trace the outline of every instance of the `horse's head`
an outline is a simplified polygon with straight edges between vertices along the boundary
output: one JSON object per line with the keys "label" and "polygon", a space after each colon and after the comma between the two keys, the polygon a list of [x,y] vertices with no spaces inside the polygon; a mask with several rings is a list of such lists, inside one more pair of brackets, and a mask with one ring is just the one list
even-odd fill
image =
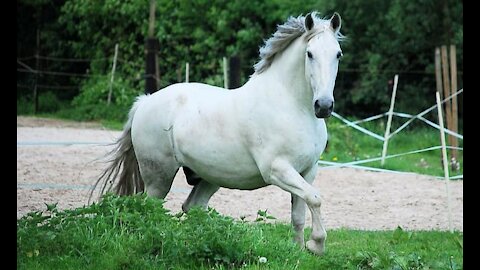
{"label": "horse's head", "polygon": [[339,33],[341,26],[341,18],[338,13],[334,13],[326,25],[322,22],[317,23],[310,13],[305,18],[305,23],[307,44],[305,54],[305,74],[307,82],[313,93],[313,107],[317,118],[326,118],[330,116],[333,110],[334,104],[333,92],[338,69],[339,60],[343,54],[337,38],[342,35]]}

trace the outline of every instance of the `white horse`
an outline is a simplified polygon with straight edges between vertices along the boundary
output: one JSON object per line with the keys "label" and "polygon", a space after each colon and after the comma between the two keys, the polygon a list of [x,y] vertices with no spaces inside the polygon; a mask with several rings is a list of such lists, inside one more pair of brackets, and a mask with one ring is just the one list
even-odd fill
{"label": "white horse", "polygon": [[291,17],[283,24],[278,26],[277,30],[260,50],[260,61],[254,66],[255,71],[246,84],[234,91],[199,83],[177,83],[152,94],[139,96],[130,111],[123,132],[111,154],[111,163],[98,180],[95,186],[103,180],[102,192],[118,177],[114,190],[117,194],[126,195],[145,191],[150,196],[164,199],[171,188],[172,182],[179,168],[183,167],[188,183],[194,186],[182,208],[186,212],[193,206],[202,206],[206,208],[210,198],[221,187],[233,189],[251,190],[271,185],[275,185],[290,193],[292,206],[291,218],[295,233],[294,239],[301,247],[305,246],[304,238],[305,206],[310,208],[312,219],[312,235],[306,246],[311,252],[320,255],[324,253],[326,233],[320,217],[321,195],[312,185],[317,169],[317,160],[327,144],[327,131],[324,119],[330,116],[334,106],[333,94],[339,59],[343,55],[339,43],[343,36],[340,32],[341,17],[336,13],[329,19],[320,19],[314,11],[306,16]]}

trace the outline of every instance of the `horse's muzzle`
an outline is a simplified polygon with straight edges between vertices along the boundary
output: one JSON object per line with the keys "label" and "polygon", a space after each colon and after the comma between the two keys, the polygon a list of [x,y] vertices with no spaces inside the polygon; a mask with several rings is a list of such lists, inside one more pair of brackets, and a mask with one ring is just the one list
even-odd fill
{"label": "horse's muzzle", "polygon": [[315,101],[314,108],[315,114],[317,118],[326,118],[330,117],[331,113],[333,112],[334,104],[333,100],[327,99],[320,99]]}

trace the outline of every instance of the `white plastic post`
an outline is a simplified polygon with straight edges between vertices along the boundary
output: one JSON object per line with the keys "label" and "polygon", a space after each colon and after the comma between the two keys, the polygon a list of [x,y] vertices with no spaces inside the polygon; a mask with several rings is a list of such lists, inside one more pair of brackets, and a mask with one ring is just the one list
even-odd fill
{"label": "white plastic post", "polygon": [[440,132],[442,147],[442,151],[443,165],[445,180],[447,196],[448,214],[448,221],[450,232],[453,232],[452,224],[451,209],[451,202],[449,184],[449,176],[448,163],[446,145],[444,129],[443,117],[442,114],[442,109],[439,92],[437,90],[436,95],[436,100],[437,104],[438,116],[440,128]]}
{"label": "white plastic post", "polygon": [[115,72],[117,59],[118,51],[118,42],[115,46],[115,50],[113,62],[112,68],[111,77],[109,88],[109,91],[107,101],[107,105],[110,105],[111,101],[112,90],[114,78],[114,74]]}
{"label": "white plastic post", "polygon": [[388,117],[385,134],[384,140],[382,153],[381,166],[384,166],[386,153],[387,153],[388,143],[390,135],[390,130],[393,112],[394,104],[395,102],[396,92],[398,81],[398,75],[397,73],[394,77],[394,82],[392,95],[391,100],[390,108],[388,112]]}
{"label": "white plastic post", "polygon": [[228,89],[228,82],[227,65],[227,58],[225,57],[223,57],[223,67],[224,83],[224,88],[227,89]]}
{"label": "white plastic post", "polygon": [[186,75],[185,82],[187,82],[188,84],[189,80],[189,64],[187,61],[186,66]]}

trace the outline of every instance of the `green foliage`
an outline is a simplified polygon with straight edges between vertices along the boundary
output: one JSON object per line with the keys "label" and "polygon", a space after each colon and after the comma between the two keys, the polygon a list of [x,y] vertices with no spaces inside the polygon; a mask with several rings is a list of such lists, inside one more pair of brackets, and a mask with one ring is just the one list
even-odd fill
{"label": "green foliage", "polygon": [[43,112],[53,112],[58,111],[61,107],[62,106],[61,102],[55,94],[51,91],[47,91],[47,92],[41,94],[40,93],[38,103],[39,101],[39,109]]}
{"label": "green foliage", "polygon": [[[463,269],[463,233],[425,231],[408,232],[399,227],[393,231],[362,231],[342,229],[329,230],[325,256],[319,257],[300,249],[292,240],[291,225],[278,223],[250,223],[236,220],[220,214],[213,209],[204,210],[194,208],[186,214],[172,214],[163,207],[163,201],[147,197],[143,194],[122,197],[106,194],[100,202],[74,209],[60,211],[55,203],[46,205],[45,211],[31,212],[17,220],[17,268],[22,269],[211,269],[397,269]],[[260,216],[268,216],[265,211],[259,211]],[[260,257],[266,257],[266,262],[259,262]],[[311,233],[311,228],[306,228],[307,236]]]}
{"label": "green foliage", "polygon": [[265,222],[269,220],[272,220],[277,219],[273,216],[268,214],[268,210],[258,210],[257,213],[257,217],[255,221],[258,222]]}
{"label": "green foliage", "polygon": [[[434,50],[437,46],[455,44],[457,49],[458,85],[463,88],[463,5],[461,1],[448,0],[441,2],[430,0],[408,2],[397,0],[384,1],[340,0],[333,1],[315,0],[295,2],[282,0],[264,1],[257,0],[249,1],[180,1],[158,0],[156,4],[155,34],[160,44],[159,52],[160,88],[184,80],[185,62],[190,63],[190,80],[223,86],[222,57],[239,56],[241,60],[241,76],[243,84],[253,71],[253,65],[258,59],[258,49],[262,44],[288,16],[304,15],[313,10],[318,10],[321,16],[329,17],[336,10],[342,17],[342,31],[348,38],[342,45],[344,56],[340,64],[336,87],[336,110],[343,115],[362,117],[384,112],[388,109],[394,75],[399,73],[398,102],[395,110],[409,113],[421,111],[435,102]],[[148,30],[149,1],[137,0],[122,1],[118,0],[85,1],[69,0],[53,1],[31,0],[19,2],[18,12],[29,16],[18,16],[17,55],[21,57],[35,54],[36,42],[36,25],[41,31],[41,54],[58,57],[96,59],[89,62],[40,62],[40,68],[66,72],[87,73],[93,77],[106,76],[110,73],[115,44],[119,43],[119,57],[115,79],[127,93],[125,98],[131,98],[130,93],[143,94],[144,84],[144,45]],[[107,82],[81,82],[92,78],[53,76],[45,76],[39,80],[43,84],[84,85],[81,90],[56,90],[55,94],[62,100],[70,100],[78,94],[87,96],[85,86],[94,84],[103,85],[93,88],[102,90]],[[32,74],[19,73],[18,80],[21,84],[31,84]],[[459,116],[463,117],[463,97],[459,96]],[[32,94],[25,89],[19,89],[20,96]],[[34,58],[26,61],[29,66],[35,66]]]}
{"label": "green foliage", "polygon": [[[51,91],[47,91],[39,93],[38,98],[38,111],[41,113],[51,113],[56,112],[62,109],[66,106],[66,102],[62,101]],[[22,114],[34,114],[34,102],[32,97],[26,96],[22,96],[17,99],[17,115]]]}
{"label": "green foliage", "polygon": [[[338,11],[343,18],[342,29],[348,40],[342,45],[344,56],[340,64],[335,93],[336,99],[336,110],[343,115],[350,115],[360,117],[364,117],[387,111],[389,105],[392,88],[392,81],[395,74],[399,74],[398,99],[401,102],[396,105],[396,111],[412,113],[420,111],[435,103],[435,94],[434,51],[437,46],[456,44],[459,88],[462,88],[463,44],[463,22],[462,18],[463,2],[448,0],[441,3],[433,0],[427,0],[408,2],[397,0],[384,1],[339,0],[325,2],[324,9]],[[459,109],[460,118],[463,112]]]}
{"label": "green foliage", "polygon": [[[427,262],[423,256],[419,255],[419,251],[413,251],[409,253],[399,252],[392,250],[387,253],[374,252],[368,251],[360,251],[356,253],[355,262],[356,260],[357,268],[363,270],[372,269],[413,270],[444,269],[459,269],[457,264],[452,259],[452,255],[448,260],[438,261],[433,263]],[[389,242],[392,246],[403,245],[407,245],[415,241],[418,233],[404,231],[401,227],[397,227],[393,232]],[[452,240],[456,240],[455,236]]]}
{"label": "green foliage", "polygon": [[110,104],[112,104],[123,107],[130,107],[132,104],[135,97],[139,95],[138,91],[128,86],[128,82],[121,78],[116,79],[111,85],[110,79],[106,77],[100,77],[98,78],[90,79],[84,82],[82,89],[79,95],[72,100],[72,105],[77,106],[96,105],[100,107],[108,105],[108,96],[111,88],[111,99]]}
{"label": "green foliage", "polygon": [[34,105],[32,100],[26,96],[21,96],[23,97],[17,97],[17,115],[22,115],[33,114],[34,110]]}

